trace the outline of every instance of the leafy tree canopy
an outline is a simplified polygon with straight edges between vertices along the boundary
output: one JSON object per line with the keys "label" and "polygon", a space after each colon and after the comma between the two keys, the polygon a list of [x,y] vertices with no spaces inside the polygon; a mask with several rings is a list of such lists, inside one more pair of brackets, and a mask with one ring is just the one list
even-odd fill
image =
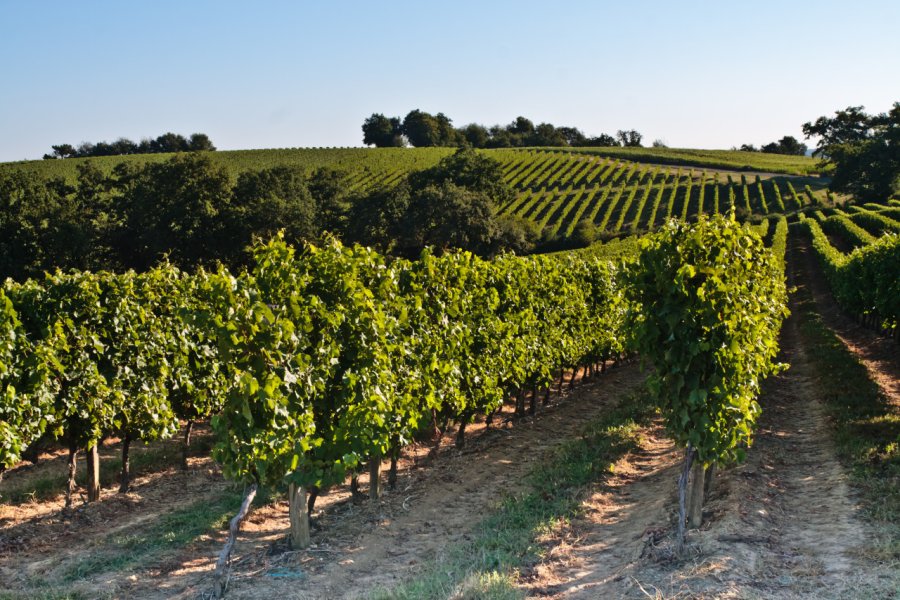
{"label": "leafy tree canopy", "polygon": [[43,159],[53,159],[141,154],[198,151],[215,151],[216,149],[208,135],[201,133],[194,133],[188,138],[170,131],[154,139],[143,139],[140,143],[136,143],[124,137],[110,143],[105,141],[96,143],[84,142],[76,148],[70,144],[61,144],[51,146],[53,153],[43,155]]}
{"label": "leafy tree canopy", "polygon": [[848,193],[862,201],[883,200],[900,190],[900,102],[896,102],[888,113],[870,115],[864,112],[864,106],[852,107],[836,112],[834,117],[821,116],[816,121],[803,124],[803,131],[806,138],[819,137],[819,142],[814,154],[833,167],[831,190]]}
{"label": "leafy tree canopy", "polygon": [[635,130],[619,131],[618,138],[607,134],[589,138],[579,128],[542,123],[535,125],[533,121],[523,116],[519,116],[506,126],[496,125],[489,127],[472,122],[460,128],[454,128],[451,119],[442,113],[432,114],[416,109],[409,112],[402,120],[398,117],[387,117],[380,113],[374,113],[363,122],[363,144],[379,147],[403,146],[407,141],[414,147],[455,146],[468,146],[476,148],[499,148],[541,146],[564,147],[617,146],[621,145],[640,146],[642,135]]}
{"label": "leafy tree canopy", "polygon": [[402,133],[402,129],[400,119],[396,117],[389,118],[379,113],[374,113],[364,121],[362,126],[363,136],[363,143],[367,145],[373,145],[377,147],[401,147],[405,145]]}

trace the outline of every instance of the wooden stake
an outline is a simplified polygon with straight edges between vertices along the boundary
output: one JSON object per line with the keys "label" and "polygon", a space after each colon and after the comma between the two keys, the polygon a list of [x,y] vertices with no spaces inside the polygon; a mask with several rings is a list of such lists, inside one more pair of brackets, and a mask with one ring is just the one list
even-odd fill
{"label": "wooden stake", "polygon": [[188,460],[190,449],[192,431],[194,423],[193,420],[188,420],[185,430],[182,452],[182,462],[181,466],[183,470],[188,470]]}
{"label": "wooden stake", "polygon": [[68,481],[66,490],[65,505],[65,509],[71,509],[73,502],[73,498],[76,486],[77,458],[77,447],[73,444],[69,446],[68,465]]}
{"label": "wooden stake", "polygon": [[248,514],[252,502],[256,494],[257,486],[255,483],[248,488],[241,506],[237,514],[231,520],[229,526],[229,534],[225,545],[217,561],[214,574],[214,594],[215,598],[223,598],[227,586],[226,569],[234,546],[236,542],[236,537],[242,523]]}
{"label": "wooden stake", "polygon": [[705,476],[706,470],[703,464],[696,460],[692,468],[691,483],[691,491],[689,500],[688,521],[689,528],[699,528],[702,524],[702,510],[704,501],[705,487]]}
{"label": "wooden stake", "polygon": [[101,488],[100,483],[100,464],[98,446],[98,442],[94,442],[88,449],[87,464],[87,498],[88,502],[94,502],[99,501]]}
{"label": "wooden stake", "polygon": [[126,433],[123,438],[122,447],[122,469],[121,473],[119,493],[127,493],[130,486],[130,445],[131,439],[130,435]]}
{"label": "wooden stake", "polygon": [[679,496],[679,517],[676,536],[676,552],[679,557],[684,555],[685,532],[686,512],[686,490],[693,457],[693,450],[689,442],[685,451],[682,473],[679,478],[678,486]]}
{"label": "wooden stake", "polygon": [[715,462],[707,468],[705,476],[704,495],[704,502],[708,501],[712,490],[714,485],[715,478],[717,471],[717,466]]}
{"label": "wooden stake", "polygon": [[396,489],[397,479],[398,462],[400,454],[400,444],[399,439],[395,438],[392,441],[390,451],[390,464],[388,476],[388,485],[391,490]]}
{"label": "wooden stake", "polygon": [[309,515],[308,511],[307,492],[303,486],[299,486],[295,484],[289,484],[289,509],[290,531],[290,540],[292,549],[301,549],[307,547],[310,543]]}
{"label": "wooden stake", "polygon": [[369,467],[370,472],[369,495],[370,501],[375,502],[381,497],[380,474],[381,461],[379,455],[374,455],[370,458]]}

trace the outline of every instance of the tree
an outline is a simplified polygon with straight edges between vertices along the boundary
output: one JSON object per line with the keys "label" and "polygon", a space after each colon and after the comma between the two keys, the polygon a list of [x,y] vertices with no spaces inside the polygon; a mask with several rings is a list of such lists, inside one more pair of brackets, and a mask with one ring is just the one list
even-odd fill
{"label": "tree", "polygon": [[509,133],[525,136],[529,136],[533,134],[535,130],[534,125],[532,121],[522,116],[519,116],[506,128]]}
{"label": "tree", "polygon": [[316,206],[307,184],[307,180],[299,169],[283,166],[263,170],[246,172],[240,175],[233,191],[233,200],[229,206],[229,228],[232,233],[231,238],[239,250],[248,247],[254,239],[267,240],[282,230],[287,241],[293,244],[311,240],[318,234]]}
{"label": "tree", "polygon": [[499,232],[494,216],[493,204],[487,194],[468,188],[463,188],[448,180],[439,185],[430,185],[414,193],[411,197],[409,208],[405,216],[406,227],[404,233],[408,245],[417,248],[433,246],[443,249],[458,248],[484,255],[490,252]]}
{"label": "tree", "polygon": [[450,182],[457,186],[486,194],[490,200],[499,206],[513,199],[516,193],[504,182],[501,163],[473,149],[461,148],[452,155],[444,158],[434,167],[410,174],[409,182],[413,191],[419,190],[431,185],[439,186],[446,182]]}
{"label": "tree", "polygon": [[352,201],[351,194],[345,172],[325,167],[319,167],[308,177],[307,186],[315,204],[317,232],[329,232],[335,235],[343,232],[346,226],[348,212]]}
{"label": "tree", "polygon": [[77,176],[72,199],[75,213],[79,218],[81,235],[73,243],[73,251],[81,255],[74,264],[77,268],[93,270],[118,270],[121,265],[114,251],[115,238],[121,226],[121,221],[115,204],[113,191],[114,183],[93,161],[86,161],[76,166]]}
{"label": "tree", "polygon": [[407,114],[403,121],[402,128],[403,133],[414,147],[429,147],[442,145],[442,125],[437,118],[430,114],[416,109]]}
{"label": "tree", "polygon": [[585,146],[596,147],[614,147],[620,145],[618,140],[613,136],[606,134],[600,134],[602,135],[590,138],[585,141]]}
{"label": "tree", "polygon": [[453,146],[460,145],[464,140],[462,134],[453,127],[451,119],[441,112],[434,116],[438,126],[439,141],[438,145],[443,146]]}
{"label": "tree", "polygon": [[193,151],[214,151],[217,149],[206,134],[200,133],[195,133],[190,136],[187,145],[188,150]]}
{"label": "tree", "polygon": [[822,164],[833,168],[830,188],[835,191],[848,193],[861,200],[884,200],[900,189],[900,102],[896,102],[888,113],[872,115],[864,113],[862,105],[835,112],[835,117],[823,117],[803,125],[804,135],[808,138],[816,136],[820,139],[814,154],[822,159]]}
{"label": "tree", "polygon": [[473,123],[462,128],[461,131],[462,136],[473,148],[484,148],[488,146],[491,136],[487,128],[481,125]]}
{"label": "tree", "polygon": [[561,132],[558,131],[556,127],[548,123],[541,123],[535,129],[533,133],[528,138],[528,145],[535,146],[563,146],[567,145],[567,141]]}
{"label": "tree", "polygon": [[376,246],[386,251],[396,244],[402,234],[401,228],[410,200],[410,189],[408,183],[405,182],[393,187],[377,187],[369,191],[367,195],[354,200],[349,208],[345,233],[347,240],[369,246]]}
{"label": "tree", "polygon": [[486,147],[491,148],[504,148],[513,147],[521,145],[521,136],[519,135],[513,134],[505,128],[498,125],[494,125],[488,130],[490,137]]}
{"label": "tree", "polygon": [[807,149],[807,145],[801,143],[795,138],[791,136],[786,136],[778,141],[763,145],[760,149],[760,152],[773,154],[796,155],[805,155]]}
{"label": "tree", "polygon": [[509,222],[500,223],[495,210],[512,199],[515,192],[503,181],[500,163],[471,148],[460,148],[456,153],[443,159],[435,167],[411,173],[403,184],[390,189],[379,188],[353,203],[349,213],[347,239],[388,248],[397,243],[395,249],[403,254],[413,256],[429,245],[445,248],[463,248],[482,255],[492,254],[502,248],[514,248],[520,252],[530,247],[532,232]]}
{"label": "tree", "polygon": [[53,152],[53,158],[67,158],[76,156],[76,151],[75,147],[70,144],[51,145]]}
{"label": "tree", "polygon": [[43,271],[58,268],[85,268],[91,265],[87,262],[97,240],[95,233],[98,223],[93,221],[94,207],[80,205],[71,185],[60,179],[47,180],[32,172],[13,171],[0,176],[0,277],[12,277],[18,280],[31,276],[40,276]]}
{"label": "tree", "polygon": [[231,181],[225,169],[214,165],[205,154],[179,154],[161,163],[148,163],[132,175],[121,199],[121,204],[126,215],[123,234],[123,259],[125,266],[145,270],[166,255],[178,266],[183,268],[212,263],[239,250],[226,234],[226,218],[231,198]]}
{"label": "tree", "polygon": [[557,131],[562,137],[567,145],[575,147],[580,146],[584,146],[587,139],[585,135],[578,129],[574,127],[567,127],[558,127]]}
{"label": "tree", "polygon": [[798,141],[797,139],[792,136],[785,136],[778,141],[780,153],[790,155],[798,155],[802,156],[806,154],[807,150],[807,146]]}
{"label": "tree", "polygon": [[169,132],[154,139],[142,139],[140,143],[136,143],[122,136],[112,143],[103,141],[95,143],[84,142],[76,148],[69,144],[52,145],[53,154],[45,154],[43,159],[78,157],[108,156],[168,152],[197,151],[212,151],[217,150],[207,135],[200,133],[193,133],[188,140],[181,135]]}
{"label": "tree", "polygon": [[494,243],[493,253],[506,250],[522,255],[530,253],[534,248],[540,237],[540,232],[537,224],[524,218],[511,215],[500,215],[496,218],[498,230]]}
{"label": "tree", "polygon": [[635,130],[618,130],[616,136],[623,147],[641,147],[641,141],[643,136]]}
{"label": "tree", "polygon": [[181,152],[188,150],[188,142],[182,135],[168,132],[159,136],[151,142],[151,147],[154,152],[162,153]]}
{"label": "tree", "polygon": [[819,117],[815,122],[808,122],[803,125],[802,130],[807,139],[815,136],[821,138],[814,155],[821,156],[825,153],[827,148],[839,145],[860,143],[870,138],[880,116],[869,115],[864,112],[864,106],[851,106],[843,110],[835,112],[835,117],[830,118],[826,116]]}
{"label": "tree", "polygon": [[595,240],[597,235],[596,226],[588,219],[583,219],[579,221],[574,229],[572,238],[577,247],[589,247]]}
{"label": "tree", "polygon": [[367,145],[373,145],[377,147],[402,147],[404,144],[400,119],[396,117],[389,118],[380,113],[373,113],[370,117],[365,120],[362,126],[363,136],[363,143]]}

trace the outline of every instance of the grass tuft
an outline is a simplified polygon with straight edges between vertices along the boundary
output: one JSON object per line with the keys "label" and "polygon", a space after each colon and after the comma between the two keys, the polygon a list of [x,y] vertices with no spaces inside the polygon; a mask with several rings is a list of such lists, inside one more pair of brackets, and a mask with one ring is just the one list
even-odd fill
{"label": "grass tuft", "polygon": [[112,535],[100,549],[64,567],[57,576],[62,583],[70,583],[91,578],[102,573],[123,571],[139,566],[145,566],[168,551],[185,546],[210,531],[222,529],[241,504],[243,494],[238,490],[231,490],[212,499],[204,499],[169,513],[161,515],[154,520],[141,526],[140,530],[119,533]]}

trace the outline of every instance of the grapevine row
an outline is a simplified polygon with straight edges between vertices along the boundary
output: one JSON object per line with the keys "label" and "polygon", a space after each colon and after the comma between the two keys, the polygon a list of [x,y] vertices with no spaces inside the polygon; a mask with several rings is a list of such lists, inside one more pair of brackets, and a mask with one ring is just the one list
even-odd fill
{"label": "grapevine row", "polygon": [[843,254],[833,247],[817,221],[801,216],[801,223],[811,238],[813,250],[818,258],[835,299],[845,310],[866,320],[881,329],[889,330],[896,335],[900,321],[900,235],[890,233],[869,244],[856,249],[848,255]]}

